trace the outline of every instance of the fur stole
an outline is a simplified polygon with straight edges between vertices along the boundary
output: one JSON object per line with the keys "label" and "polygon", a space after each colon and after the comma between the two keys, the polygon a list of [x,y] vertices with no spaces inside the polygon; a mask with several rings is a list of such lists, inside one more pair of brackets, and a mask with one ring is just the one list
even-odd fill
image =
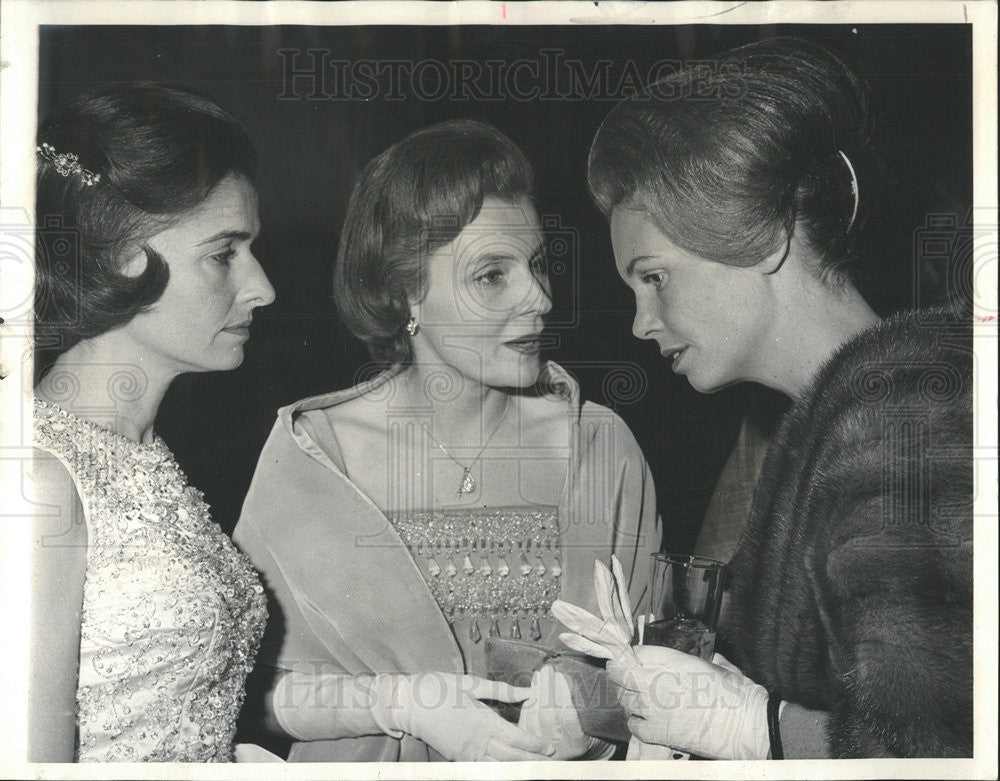
{"label": "fur stole", "polygon": [[830,712],[830,746],[834,756],[972,756],[972,327],[941,311],[898,315],[854,337],[827,362],[784,420],[765,461],[748,523],[732,566],[732,621],[726,639],[744,672],[787,700]]}

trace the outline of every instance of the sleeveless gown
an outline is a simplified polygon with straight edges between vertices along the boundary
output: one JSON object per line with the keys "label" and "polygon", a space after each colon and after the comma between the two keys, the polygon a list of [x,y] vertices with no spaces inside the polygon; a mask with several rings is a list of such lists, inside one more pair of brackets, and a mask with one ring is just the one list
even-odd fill
{"label": "sleeveless gown", "polygon": [[36,399],[34,407],[34,445],[59,459],[73,477],[84,511],[89,538],[81,620],[81,640],[77,708],[79,761],[232,761],[236,719],[243,701],[245,679],[253,665],[267,615],[263,588],[247,559],[212,520],[201,493],[190,486],[166,444],[157,436],[151,444],[137,443],[77,417],[59,407]]}

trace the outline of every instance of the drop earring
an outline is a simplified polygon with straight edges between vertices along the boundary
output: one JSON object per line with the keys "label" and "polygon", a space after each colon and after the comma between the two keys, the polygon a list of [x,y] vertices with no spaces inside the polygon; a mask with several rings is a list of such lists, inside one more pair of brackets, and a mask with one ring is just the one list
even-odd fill
{"label": "drop earring", "polygon": [[413,336],[417,334],[420,327],[416,320],[413,316],[410,316],[407,322],[404,327],[404,329],[408,335]]}

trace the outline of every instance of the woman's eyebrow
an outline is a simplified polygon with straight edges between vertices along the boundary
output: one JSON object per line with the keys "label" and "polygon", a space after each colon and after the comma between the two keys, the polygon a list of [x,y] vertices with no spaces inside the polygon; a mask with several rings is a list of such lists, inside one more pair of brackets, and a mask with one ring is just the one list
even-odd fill
{"label": "woman's eyebrow", "polygon": [[475,265],[481,265],[496,262],[514,262],[518,259],[514,253],[502,251],[489,251],[475,258]]}
{"label": "woman's eyebrow", "polygon": [[225,230],[219,232],[208,238],[198,243],[197,247],[225,239],[249,240],[253,235],[245,231],[237,230]]}
{"label": "woman's eyebrow", "polygon": [[653,256],[647,255],[640,255],[632,258],[628,263],[625,270],[625,275],[630,276],[633,272],[635,265],[645,260],[649,260],[653,258]]}

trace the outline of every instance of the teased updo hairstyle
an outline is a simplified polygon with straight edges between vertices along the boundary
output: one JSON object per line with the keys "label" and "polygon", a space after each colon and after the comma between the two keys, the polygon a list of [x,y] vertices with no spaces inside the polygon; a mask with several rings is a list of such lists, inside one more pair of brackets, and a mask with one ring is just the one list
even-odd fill
{"label": "teased updo hairstyle", "polygon": [[451,120],[416,131],[368,162],[353,190],[341,234],[334,276],[334,296],[341,318],[353,334],[363,341],[376,361],[409,363],[412,359],[412,349],[404,327],[410,315],[409,298],[421,299],[426,291],[426,265],[429,255],[452,241],[478,215],[486,195],[512,200],[531,193],[534,173],[524,153],[508,137],[490,125],[472,120]]}
{"label": "teased updo hairstyle", "polygon": [[[783,247],[793,229],[800,231],[819,260],[818,277],[840,283],[856,280],[855,239],[878,178],[871,140],[871,113],[866,84],[837,56],[819,44],[792,38],[777,38],[749,44],[724,53],[711,64],[700,62],[668,76],[613,109],[598,130],[589,155],[588,180],[592,196],[607,217],[617,205],[645,210],[664,234],[680,248],[713,261],[740,266],[754,266]],[[859,181],[860,203],[855,218],[851,171],[840,152],[849,158]]]}
{"label": "teased updo hairstyle", "polygon": [[[143,82],[103,85],[56,109],[40,126],[37,144],[47,144],[58,154],[76,154],[79,166],[101,178],[90,186],[79,172],[62,175],[57,164],[43,154],[37,154],[35,333],[38,345],[59,351],[123,325],[160,298],[170,276],[165,260],[143,242],[205,199],[215,186],[230,173],[254,180],[256,149],[244,126],[211,99],[183,88]],[[141,247],[148,261],[142,274],[131,278],[121,273],[122,264]]]}

